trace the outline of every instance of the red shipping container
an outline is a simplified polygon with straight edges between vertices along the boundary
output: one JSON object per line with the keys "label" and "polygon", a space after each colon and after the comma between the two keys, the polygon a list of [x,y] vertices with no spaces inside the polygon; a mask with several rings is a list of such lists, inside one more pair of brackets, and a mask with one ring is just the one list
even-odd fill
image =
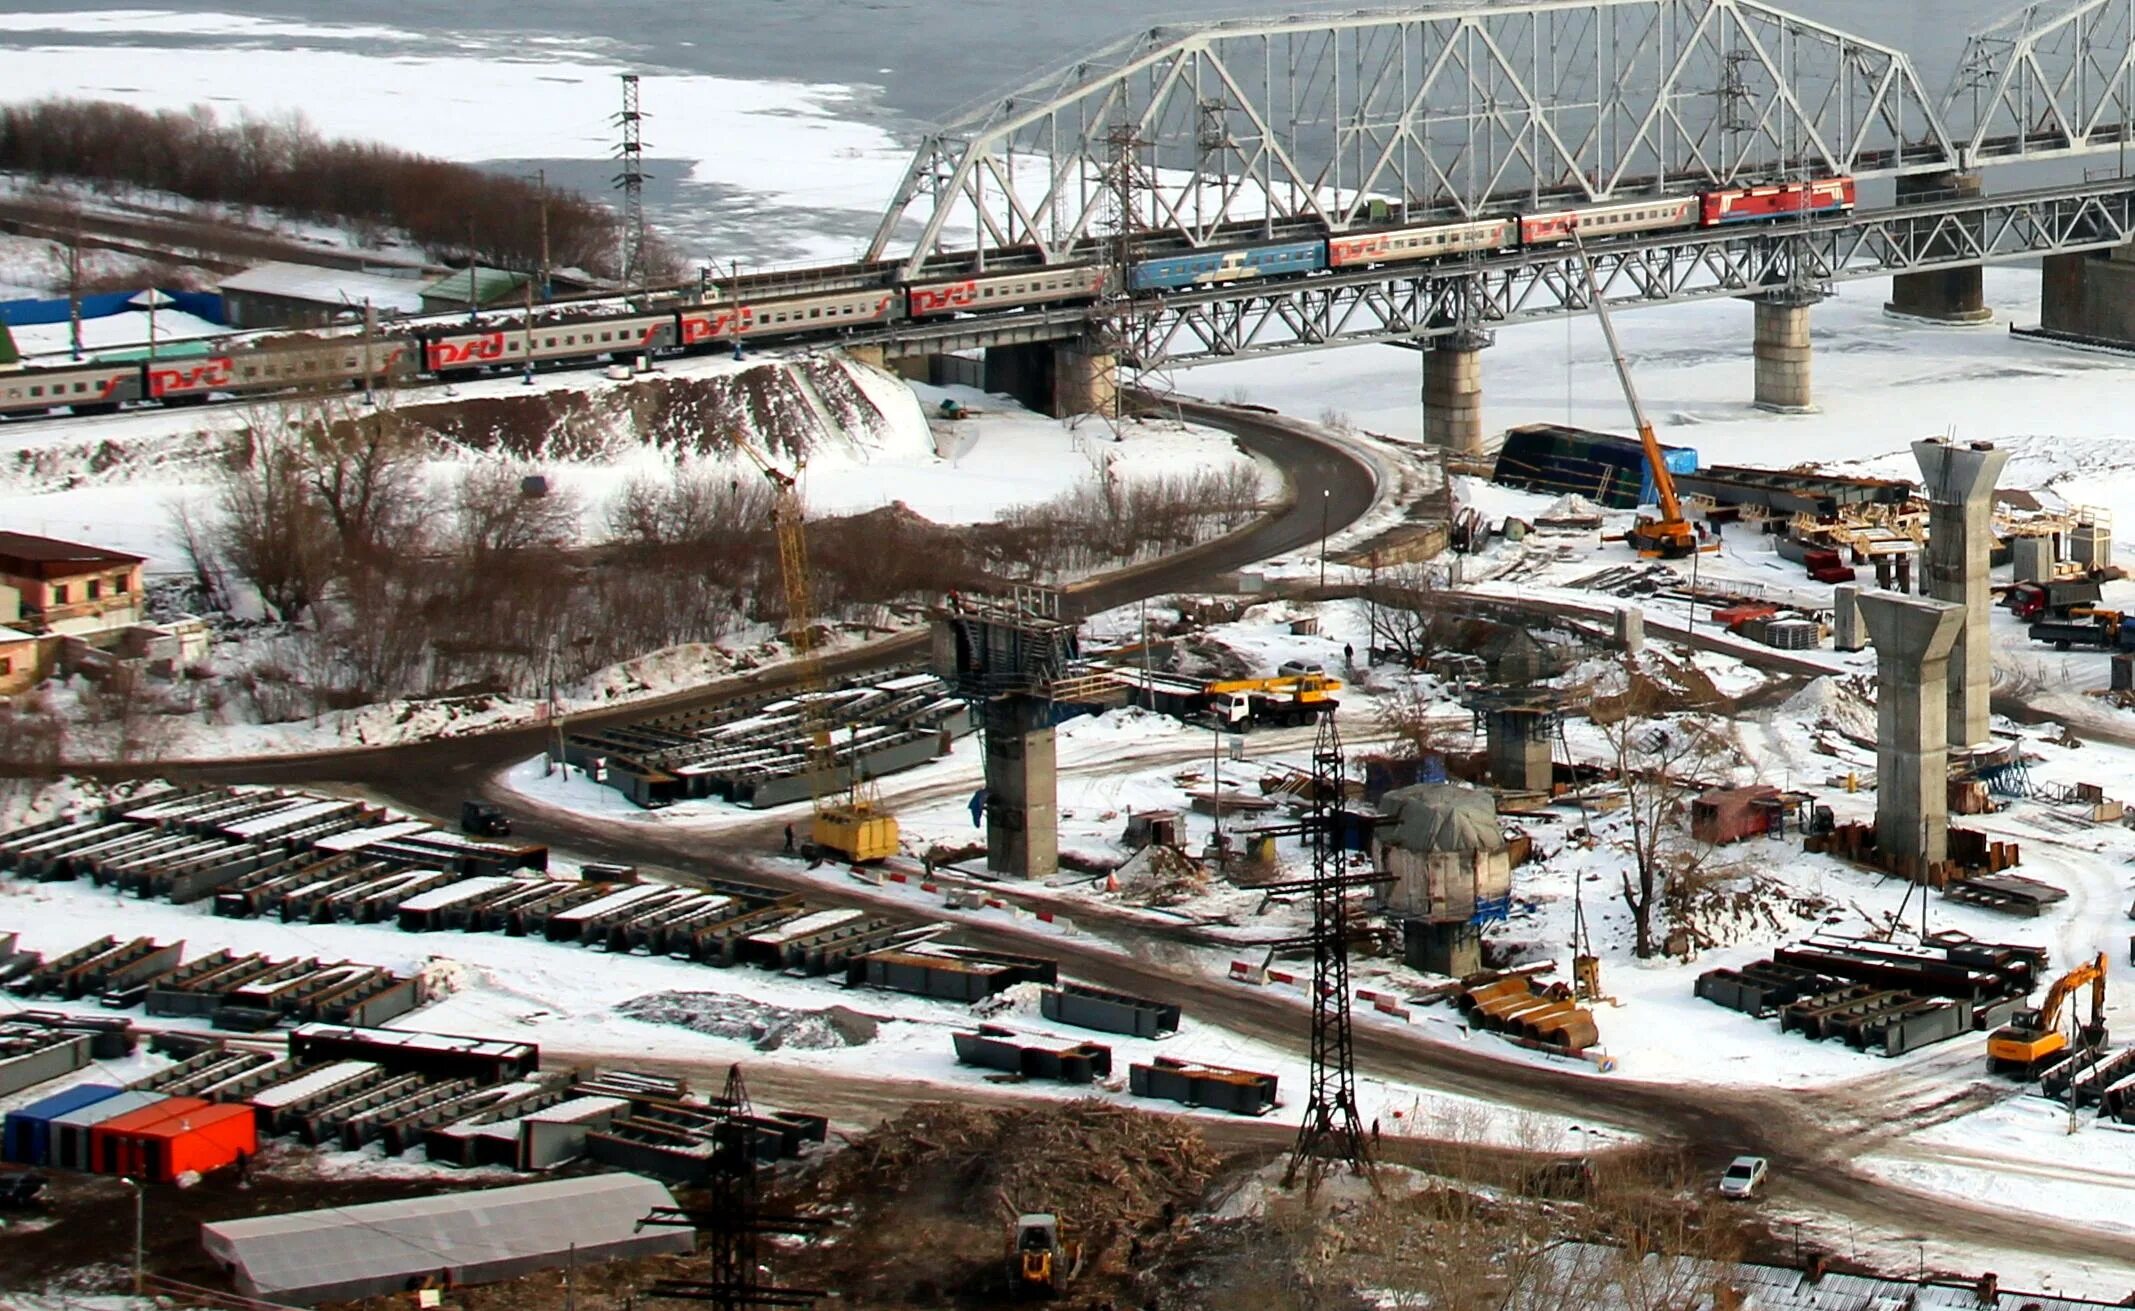
{"label": "red shipping container", "polygon": [[132,1151],[133,1131],[158,1123],[172,1116],[205,1109],[212,1104],[203,1099],[188,1097],[173,1097],[96,1125],[91,1134],[89,1166],[94,1172],[119,1175],[133,1175],[138,1167],[137,1153]]}
{"label": "red shipping container", "polygon": [[133,1132],[140,1158],[137,1175],[157,1182],[170,1182],[188,1171],[203,1174],[235,1164],[240,1155],[250,1155],[258,1151],[257,1128],[251,1107],[239,1104],[222,1104],[174,1116]]}

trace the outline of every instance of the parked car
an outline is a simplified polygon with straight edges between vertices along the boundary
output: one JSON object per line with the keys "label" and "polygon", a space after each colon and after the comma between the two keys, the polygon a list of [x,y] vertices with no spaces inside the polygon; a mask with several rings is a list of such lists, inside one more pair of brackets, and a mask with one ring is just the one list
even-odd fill
{"label": "parked car", "polygon": [[1766,1181],[1770,1165],[1764,1157],[1740,1156],[1733,1160],[1720,1179],[1719,1190],[1723,1196],[1736,1199],[1747,1199],[1753,1197]]}
{"label": "parked car", "polygon": [[1282,663],[1278,670],[1278,676],[1284,678],[1317,675],[1324,675],[1326,671],[1322,662],[1312,661],[1291,660]]}

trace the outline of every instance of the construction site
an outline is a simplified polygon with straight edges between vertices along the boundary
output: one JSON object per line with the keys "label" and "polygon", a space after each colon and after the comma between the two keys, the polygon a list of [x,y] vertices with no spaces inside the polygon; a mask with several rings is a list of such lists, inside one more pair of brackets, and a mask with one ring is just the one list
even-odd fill
{"label": "construction site", "polygon": [[[536,173],[538,275],[472,249],[384,324],[308,298],[319,273],[233,276],[237,308],[361,331],[290,465],[304,525],[345,535],[371,505],[414,507],[299,579],[242,564],[235,477],[267,477],[275,432],[262,399],[317,365],[233,330],[188,372],[82,357],[9,360],[10,514],[103,515],[104,465],[172,482],[150,545],[10,533],[0,587],[0,1304],[25,1311],[2072,1311],[2135,1304],[2135,392],[2107,291],[2124,287],[2135,196],[2121,175],[1991,194],[1996,153],[2024,157],[2066,115],[2016,111],[1944,140],[1953,107],[2035,67],[2046,101],[2122,62],[2047,77],[2059,34],[2135,50],[2135,8],[2066,0],[1990,27],[1944,102],[1920,98],[1899,53],[1747,0],[1510,4],[1276,22],[1145,24],[1061,73],[926,133],[915,156],[858,132],[899,87],[782,82],[774,113],[713,119],[734,69],[670,110],[634,70],[612,121],[622,273],[551,301],[549,172]],[[729,136],[768,175],[814,156],[899,188],[880,225],[813,190],[728,189],[646,156],[645,121]],[[647,190],[694,195],[721,257],[652,272]],[[749,267],[723,245],[767,225],[876,234],[863,253]],[[1649,111],[1559,85],[1546,115],[1512,65],[1656,82]],[[763,23],[832,44],[845,24],[803,8]],[[406,421],[404,466],[357,440]]]}

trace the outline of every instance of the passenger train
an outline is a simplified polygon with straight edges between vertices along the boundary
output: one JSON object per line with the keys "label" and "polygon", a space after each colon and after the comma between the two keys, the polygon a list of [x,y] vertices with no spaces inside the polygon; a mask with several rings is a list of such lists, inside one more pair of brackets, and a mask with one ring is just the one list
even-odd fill
{"label": "passenger train", "polygon": [[[632,314],[524,319],[484,326],[416,325],[367,341],[351,336],[254,338],[219,354],[22,368],[0,373],[0,417],[108,412],[130,402],[185,403],[232,395],[393,382],[419,377],[458,379],[490,371],[720,349],[749,340],[835,337],[860,328],[995,310],[1088,302],[1104,293],[1107,268],[1080,262],[971,275],[955,279],[743,301],[723,300]],[[1155,255],[1129,265],[1128,292],[1155,293],[1569,243],[1573,233],[1603,238],[1851,211],[1857,196],[1853,178],[1837,178],[1617,202],[1515,217],[1489,218]]]}

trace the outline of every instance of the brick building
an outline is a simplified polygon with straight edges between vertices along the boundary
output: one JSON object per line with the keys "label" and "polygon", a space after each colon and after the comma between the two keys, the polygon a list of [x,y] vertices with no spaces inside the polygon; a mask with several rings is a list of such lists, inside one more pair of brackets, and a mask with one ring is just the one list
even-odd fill
{"label": "brick building", "polygon": [[0,530],[0,625],[32,634],[87,634],[139,624],[143,615],[142,557],[76,543]]}

